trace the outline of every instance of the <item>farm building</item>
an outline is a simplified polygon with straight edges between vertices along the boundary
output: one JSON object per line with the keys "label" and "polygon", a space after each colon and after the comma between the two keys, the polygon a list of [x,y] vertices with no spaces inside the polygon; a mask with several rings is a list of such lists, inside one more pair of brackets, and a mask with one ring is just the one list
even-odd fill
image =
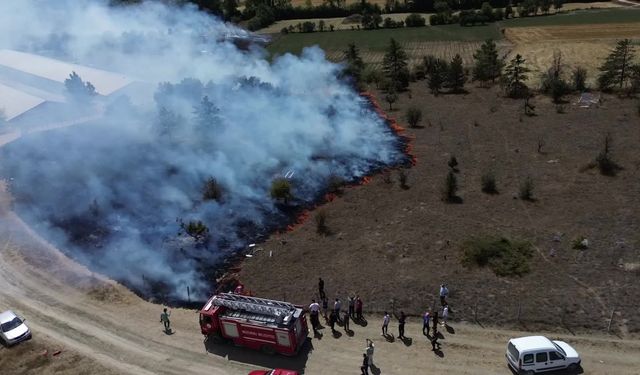
{"label": "farm building", "polygon": [[76,72],[85,82],[89,82],[95,87],[97,94],[103,97],[109,97],[123,91],[134,82],[131,78],[120,74],[80,65],[70,63],[38,55],[0,48],[0,108],[5,120],[10,124],[21,124],[25,118],[39,118],[38,114],[44,114],[50,109],[57,107],[64,107],[66,100],[64,83],[72,72]]}

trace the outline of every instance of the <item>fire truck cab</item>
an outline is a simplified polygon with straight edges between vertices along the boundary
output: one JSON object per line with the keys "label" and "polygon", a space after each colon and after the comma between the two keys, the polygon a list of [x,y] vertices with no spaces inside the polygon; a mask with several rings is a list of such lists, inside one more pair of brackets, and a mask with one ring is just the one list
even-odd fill
{"label": "fire truck cab", "polygon": [[233,293],[220,293],[212,297],[200,311],[200,325],[202,334],[209,340],[216,342],[232,341],[236,346],[243,346],[270,354],[278,353],[289,356],[297,354],[307,339],[308,329],[304,310],[300,307],[286,302],[259,298]]}

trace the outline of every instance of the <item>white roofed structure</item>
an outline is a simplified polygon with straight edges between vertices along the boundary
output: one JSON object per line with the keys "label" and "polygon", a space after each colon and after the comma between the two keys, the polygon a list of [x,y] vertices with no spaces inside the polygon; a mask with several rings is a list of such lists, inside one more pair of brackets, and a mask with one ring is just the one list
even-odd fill
{"label": "white roofed structure", "polygon": [[5,117],[4,120],[9,121],[18,116],[38,106],[47,100],[20,91],[0,83],[0,110]]}
{"label": "white roofed structure", "polygon": [[64,82],[74,70],[85,82],[90,82],[95,88],[98,94],[106,96],[128,85],[134,81],[124,75],[93,68],[61,61],[37,55],[12,50],[0,49],[0,66],[12,69],[35,76],[64,84]]}

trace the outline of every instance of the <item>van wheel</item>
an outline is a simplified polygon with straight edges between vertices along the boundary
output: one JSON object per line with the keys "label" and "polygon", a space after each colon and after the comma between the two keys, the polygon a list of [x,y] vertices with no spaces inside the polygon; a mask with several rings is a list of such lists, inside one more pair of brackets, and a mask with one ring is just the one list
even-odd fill
{"label": "van wheel", "polygon": [[574,363],[572,364],[570,364],[567,369],[568,369],[569,372],[573,374],[574,373],[576,373],[578,369],[578,365]]}
{"label": "van wheel", "polygon": [[274,348],[272,346],[268,345],[264,345],[261,347],[261,351],[266,354],[269,355],[274,355],[276,352]]}
{"label": "van wheel", "polygon": [[228,341],[223,337],[218,334],[212,334],[208,336],[208,340],[210,340],[215,344],[226,344]]}

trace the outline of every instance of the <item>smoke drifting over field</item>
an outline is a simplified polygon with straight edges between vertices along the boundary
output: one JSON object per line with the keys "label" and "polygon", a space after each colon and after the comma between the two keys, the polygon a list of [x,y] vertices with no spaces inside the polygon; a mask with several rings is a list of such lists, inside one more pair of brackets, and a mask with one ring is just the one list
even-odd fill
{"label": "smoke drifting over field", "polygon": [[[247,35],[245,31],[226,24],[191,7],[169,7],[156,2],[121,8],[111,8],[102,2],[82,0],[37,1],[13,0],[0,2],[0,47],[40,54],[123,73],[158,88],[144,97],[109,99],[104,119],[62,130],[26,136],[2,149],[3,175],[12,178],[17,211],[73,257],[147,295],[160,294],[172,299],[185,299],[187,285],[201,298],[209,291],[212,272],[223,258],[291,219],[291,206],[305,206],[321,197],[332,175],[352,181],[375,169],[407,161],[398,138],[359,95],[336,77],[342,67],[326,61],[322,50],[309,48],[299,57],[286,55],[269,63],[262,49],[239,50],[228,38]],[[287,205],[276,203],[268,194],[274,178],[289,176],[295,198]],[[210,240],[199,244],[183,233],[177,220],[202,220],[210,229]],[[203,200],[203,185],[213,176],[222,188],[220,200]]]}

